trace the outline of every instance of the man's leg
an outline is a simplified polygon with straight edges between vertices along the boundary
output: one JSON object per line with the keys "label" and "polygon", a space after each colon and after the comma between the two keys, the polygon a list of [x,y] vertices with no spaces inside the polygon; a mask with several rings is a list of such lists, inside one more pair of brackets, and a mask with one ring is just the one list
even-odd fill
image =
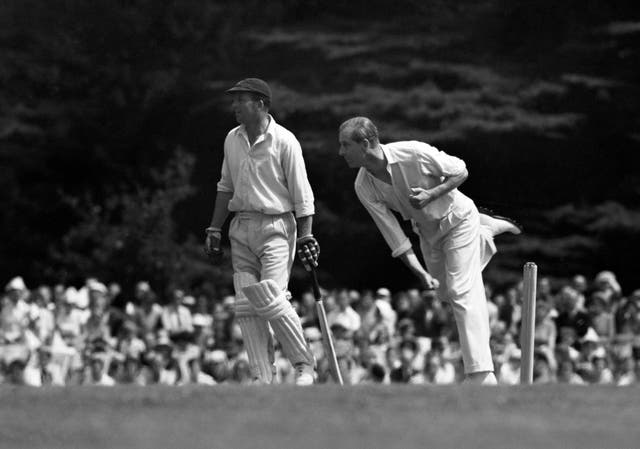
{"label": "man's leg", "polygon": [[453,223],[451,228],[442,230],[444,234],[440,248],[431,248],[432,254],[427,257],[429,269],[434,266],[436,272],[444,271],[445,285],[440,287],[440,291],[448,298],[452,306],[458,331],[466,376],[472,381],[479,378],[489,384],[495,379],[493,363],[489,344],[490,334],[488,311],[484,286],[482,278],[481,237],[479,218],[478,213],[473,213],[461,221]]}
{"label": "man's leg", "polygon": [[274,360],[274,344],[268,322],[256,314],[255,310],[242,291],[244,287],[257,283],[260,270],[259,260],[253,253],[249,247],[250,227],[250,221],[236,216],[231,223],[229,234],[231,243],[231,252],[234,271],[233,281],[236,294],[235,311],[234,319],[240,328],[252,375],[256,381],[268,384],[273,382],[275,369]]}
{"label": "man's leg", "polygon": [[243,343],[247,353],[250,366],[253,377],[261,382],[268,384],[273,382],[275,366],[273,342],[267,321],[256,313],[255,310],[243,292],[243,288],[256,283],[257,279],[253,274],[240,272],[233,275],[236,294],[235,309],[235,319],[239,326],[243,337]]}
{"label": "man's leg", "polygon": [[303,333],[300,319],[289,300],[288,292],[282,290],[273,280],[268,279],[261,282],[245,287],[243,291],[249,301],[253,306],[257,314],[271,324],[276,338],[282,346],[285,355],[299,372],[296,377],[296,384],[313,384],[313,373],[314,359]]}
{"label": "man's leg", "polygon": [[245,288],[244,292],[258,314],[263,318],[268,320],[274,332],[276,338],[282,346],[285,355],[296,369],[296,384],[307,384],[313,382],[314,358],[304,336],[300,319],[290,302],[287,290],[290,271],[294,261],[295,253],[296,224],[293,215],[289,214],[265,218],[261,226],[264,234],[258,247],[253,249],[261,255],[261,282],[252,286]]}
{"label": "man's leg", "polygon": [[484,213],[480,213],[480,221],[481,225],[489,229],[492,236],[495,236],[506,232],[518,235],[522,233],[522,227],[510,218]]}

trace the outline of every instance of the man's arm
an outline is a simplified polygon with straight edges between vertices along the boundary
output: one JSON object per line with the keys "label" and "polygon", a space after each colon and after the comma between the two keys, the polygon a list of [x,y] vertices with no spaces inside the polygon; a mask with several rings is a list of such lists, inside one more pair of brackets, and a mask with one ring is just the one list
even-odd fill
{"label": "man's arm", "polygon": [[298,255],[304,266],[307,271],[311,271],[311,267],[317,267],[320,250],[319,244],[312,234],[312,225],[313,215],[309,215],[296,218],[297,226],[297,233],[298,237],[296,243]]}
{"label": "man's arm", "polygon": [[221,229],[229,214],[228,205],[233,195],[233,192],[219,191],[218,190],[215,202],[214,209],[211,221],[210,227],[214,228]]}
{"label": "man's arm", "polygon": [[221,253],[220,246],[221,236],[222,238],[221,229],[229,214],[228,205],[233,195],[233,192],[218,191],[217,194],[213,213],[210,226],[206,230],[205,252],[210,256],[219,256]]}
{"label": "man's arm", "polygon": [[424,289],[429,290],[433,289],[438,288],[439,284],[437,280],[430,275],[423,267],[412,248],[408,250],[399,256],[402,261],[412,272],[420,281]]}
{"label": "man's arm", "polygon": [[417,209],[422,209],[431,202],[458,187],[468,178],[468,172],[465,167],[459,174],[445,178],[444,182],[430,189],[425,189],[418,187],[411,188],[412,193],[409,198],[409,200],[412,206]]}
{"label": "man's arm", "polygon": [[297,232],[298,238],[304,237],[312,234],[312,225],[313,215],[307,215],[309,216],[300,217],[296,218],[297,226]]}

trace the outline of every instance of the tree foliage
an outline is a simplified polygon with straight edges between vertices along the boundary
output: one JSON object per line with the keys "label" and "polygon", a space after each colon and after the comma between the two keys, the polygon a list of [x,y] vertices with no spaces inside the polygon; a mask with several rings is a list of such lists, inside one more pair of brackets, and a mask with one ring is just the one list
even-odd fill
{"label": "tree foliage", "polygon": [[[5,238],[0,241],[0,272],[5,278],[21,273],[34,282],[81,278],[89,273],[129,283],[144,276],[163,286],[175,282],[228,284],[228,269],[211,269],[201,252],[202,230],[211,216],[225,133],[234,125],[223,91],[234,81],[250,75],[268,79],[274,90],[273,115],[300,138],[318,203],[315,230],[323,248],[323,282],[365,286],[379,282],[395,288],[412,283],[410,273],[390,257],[384,243],[352,192],[353,173],[336,155],[336,127],[349,115],[367,114],[379,123],[383,139],[422,139],[465,159],[472,175],[462,189],[479,203],[521,220],[528,231],[521,239],[499,242],[502,252],[487,275],[495,279],[516,279],[524,259],[538,259],[546,272],[561,276],[578,269],[588,272],[607,267],[630,280],[635,274],[615,251],[627,242],[637,246],[639,135],[638,69],[634,57],[640,38],[633,2],[470,1],[335,1],[274,0],[265,8],[264,2],[135,0],[121,2],[68,0],[52,3],[41,0],[7,0],[0,3],[0,225]],[[303,286],[307,276],[296,267],[292,282]],[[354,256],[368,253],[365,262]]]}

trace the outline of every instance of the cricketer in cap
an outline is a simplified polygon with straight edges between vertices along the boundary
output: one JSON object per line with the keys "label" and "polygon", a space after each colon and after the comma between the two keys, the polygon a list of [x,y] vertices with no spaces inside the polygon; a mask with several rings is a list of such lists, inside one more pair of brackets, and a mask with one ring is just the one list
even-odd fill
{"label": "cricketer in cap", "polygon": [[[474,202],[457,189],[468,177],[466,165],[461,159],[447,154],[426,143],[415,141],[405,141],[380,144],[377,126],[367,117],[355,117],[343,122],[339,129],[339,153],[350,167],[359,169],[355,182],[355,191],[360,201],[370,214],[390,248],[392,256],[400,258],[420,281],[425,289],[437,289],[438,295],[450,301],[459,333],[466,378],[470,383],[497,384],[489,343],[490,333],[486,296],[481,272],[496,251],[493,237],[503,232],[520,233],[520,229],[510,221],[479,214]],[[411,221],[414,231],[418,234],[425,265],[418,260],[410,242],[392,211],[398,212],[405,220]]]}
{"label": "cricketer in cap", "polygon": [[248,78],[240,81],[226,91],[232,98],[231,106],[239,125],[228,133],[224,143],[224,157],[210,226],[206,228],[205,250],[214,263],[219,263],[224,255],[221,249],[222,229],[230,212],[235,214],[230,223],[231,262],[234,270],[235,304],[235,318],[241,330],[250,365],[253,380],[258,383],[273,383],[275,376],[273,332],[296,371],[296,385],[308,385],[314,383],[314,357],[303,335],[300,319],[289,300],[288,287],[290,271],[295,257],[296,245],[301,260],[307,269],[317,265],[319,246],[312,234],[312,218],[315,212],[313,192],[308,181],[301,146],[294,134],[276,122],[269,110],[271,103],[271,89],[265,81],[257,78]]}

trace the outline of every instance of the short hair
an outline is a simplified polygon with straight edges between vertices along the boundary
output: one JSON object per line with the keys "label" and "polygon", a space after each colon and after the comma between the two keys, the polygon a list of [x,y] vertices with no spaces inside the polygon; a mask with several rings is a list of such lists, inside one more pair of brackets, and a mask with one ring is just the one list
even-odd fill
{"label": "short hair", "polygon": [[262,95],[258,93],[253,92],[249,92],[250,95],[254,101],[262,101],[264,105],[267,110],[270,108],[271,104],[271,100],[268,96]]}
{"label": "short hair", "polygon": [[351,139],[357,142],[361,142],[365,139],[372,143],[376,144],[379,142],[378,131],[374,123],[369,118],[360,116],[358,117],[354,117],[343,122],[339,128],[339,132],[343,132],[345,129],[349,130],[349,135]]}

